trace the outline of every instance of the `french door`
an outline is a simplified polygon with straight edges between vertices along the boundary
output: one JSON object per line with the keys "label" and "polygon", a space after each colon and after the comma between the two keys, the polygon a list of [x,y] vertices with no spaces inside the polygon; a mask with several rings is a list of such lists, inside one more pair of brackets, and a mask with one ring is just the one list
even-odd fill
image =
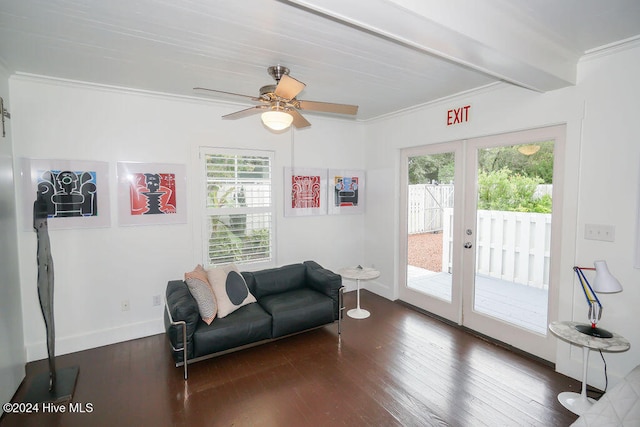
{"label": "french door", "polygon": [[550,313],[556,313],[557,291],[553,278],[558,276],[553,255],[559,251],[561,168],[553,165],[561,165],[565,130],[563,125],[406,149],[402,151],[401,233],[401,265],[399,293],[400,299],[456,323],[550,361],[555,359],[555,342],[546,331]]}

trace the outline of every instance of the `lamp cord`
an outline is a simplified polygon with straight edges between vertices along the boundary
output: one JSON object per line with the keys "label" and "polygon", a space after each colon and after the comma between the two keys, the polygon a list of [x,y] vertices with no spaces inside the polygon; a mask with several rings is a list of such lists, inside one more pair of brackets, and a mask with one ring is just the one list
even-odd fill
{"label": "lamp cord", "polygon": [[598,350],[602,359],[604,366],[605,383],[605,387],[603,391],[601,391],[590,386],[588,391],[592,393],[597,393],[598,395],[596,400],[600,399],[606,392],[608,387],[608,383],[607,364],[603,354],[602,350]]}
{"label": "lamp cord", "polygon": [[606,393],[608,387],[608,383],[607,366],[606,361],[603,354],[602,350],[599,350],[599,352],[603,361],[604,366],[605,382],[605,386],[604,390],[602,394]]}

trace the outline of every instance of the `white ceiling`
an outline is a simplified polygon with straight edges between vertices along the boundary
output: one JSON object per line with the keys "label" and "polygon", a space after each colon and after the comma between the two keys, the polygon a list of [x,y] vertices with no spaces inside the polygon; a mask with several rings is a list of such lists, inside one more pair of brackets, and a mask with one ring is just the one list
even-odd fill
{"label": "white ceiling", "polygon": [[[543,92],[575,84],[577,60],[586,53],[605,46],[640,38],[640,0],[214,0],[0,0],[0,60],[8,71],[56,77],[189,96],[200,96],[191,89],[197,86],[256,96],[261,86],[274,83],[265,68],[279,63],[290,68],[291,76],[308,84],[299,99],[360,105],[357,120],[367,120],[500,81]],[[224,100],[242,103],[244,99],[228,97]],[[229,112],[239,109],[239,105],[229,105]]]}

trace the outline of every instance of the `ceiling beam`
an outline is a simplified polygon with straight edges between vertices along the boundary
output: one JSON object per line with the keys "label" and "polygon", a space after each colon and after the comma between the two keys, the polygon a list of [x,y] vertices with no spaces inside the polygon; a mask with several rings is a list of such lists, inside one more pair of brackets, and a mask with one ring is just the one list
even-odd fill
{"label": "ceiling beam", "polygon": [[417,0],[369,0],[365,3],[340,0],[284,0],[284,2],[340,22],[358,29],[477,71],[509,83],[541,92],[546,92],[575,84],[578,53],[568,51],[554,43],[538,28],[531,27],[527,21],[514,22],[513,13],[507,16],[500,8],[507,7],[507,3],[498,3],[494,9],[487,9],[486,5],[476,10],[469,10],[473,3],[456,1],[450,2]]}

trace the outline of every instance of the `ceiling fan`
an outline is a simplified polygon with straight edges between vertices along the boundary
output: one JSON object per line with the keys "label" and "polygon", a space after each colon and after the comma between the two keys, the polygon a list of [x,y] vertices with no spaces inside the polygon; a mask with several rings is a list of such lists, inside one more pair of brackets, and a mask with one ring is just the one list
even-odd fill
{"label": "ceiling fan", "polygon": [[243,97],[259,103],[258,105],[223,116],[222,119],[238,119],[262,112],[261,118],[264,124],[274,130],[283,130],[292,125],[297,128],[303,128],[312,125],[300,114],[299,110],[355,115],[359,106],[352,105],[300,100],[295,97],[305,88],[305,84],[289,76],[289,69],[280,65],[268,67],[267,71],[276,81],[275,85],[266,85],[260,88],[260,96],[253,96],[199,87],[194,87],[195,91],[212,92]]}

